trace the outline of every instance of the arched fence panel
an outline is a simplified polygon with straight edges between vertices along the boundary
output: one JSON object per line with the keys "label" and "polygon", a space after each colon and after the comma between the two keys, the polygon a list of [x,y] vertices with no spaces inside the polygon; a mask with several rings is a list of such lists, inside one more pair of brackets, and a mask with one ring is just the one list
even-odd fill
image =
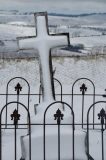
{"label": "arched fence panel", "polygon": [[[106,101],[98,101],[93,104],[92,104],[88,110],[87,115],[87,148],[88,160],[90,160],[91,155],[95,160],[97,159],[104,160],[106,159],[106,154],[105,150],[106,146],[105,142],[106,142],[105,140],[106,136],[105,132],[106,130],[106,111],[105,109]],[[93,124],[90,122],[90,118],[91,114],[90,113],[94,106],[95,108],[95,121],[94,126],[95,126],[94,128],[96,129],[91,130],[90,126]]]}
{"label": "arched fence panel", "polygon": [[[74,152],[74,114],[73,110],[70,105],[64,102],[58,101],[55,102],[49,105],[46,109],[44,113],[44,122],[43,135],[44,133],[43,137],[44,153],[44,160],[48,159],[47,158],[47,156],[49,156],[47,151],[48,147],[47,142],[48,136],[46,135],[48,135],[50,130],[51,130],[53,135],[53,132],[54,134],[53,136],[57,137],[57,149],[55,144],[55,151],[52,151],[51,153],[50,148],[51,147],[53,146],[51,144],[49,147],[49,151],[50,151],[49,154],[51,154],[53,152],[53,157],[54,157],[59,160],[61,160],[61,154],[62,156],[61,148],[63,144],[62,145],[62,141],[64,138],[65,137],[61,138],[62,132],[64,132],[66,126],[70,128],[70,134],[69,132],[70,138],[72,143],[70,149],[71,149],[70,152],[70,157],[74,160],[75,153]],[[70,118],[69,122],[65,123],[67,122],[64,123],[65,114],[63,110],[62,105],[65,105],[65,108],[68,108],[70,111]],[[65,148],[65,151],[62,152],[70,151],[67,149],[69,148]],[[52,138],[52,136],[51,135],[51,140]],[[55,130],[56,133],[54,133]],[[55,142],[51,143],[53,144]],[[47,115],[48,112],[48,117]],[[68,139],[68,134],[67,137]],[[48,118],[48,122],[47,120]],[[47,129],[48,127],[48,131]],[[57,133],[56,131],[57,129]],[[69,111],[68,112],[69,114]],[[65,143],[64,144],[65,146]]]}
{"label": "arched fence panel", "polygon": [[[84,122],[85,108],[85,97],[87,97],[92,98],[91,102],[92,100],[91,104],[94,103],[95,103],[95,86],[93,82],[94,81],[89,80],[91,79],[85,78],[80,78],[78,79],[73,83],[72,87],[72,91],[71,104],[71,105],[74,110],[74,97],[82,97],[81,99],[81,103],[79,100],[79,103],[77,99],[77,103],[79,107],[81,104],[81,118],[82,128],[84,128],[84,124],[83,126]],[[93,123],[93,128],[94,130],[95,116],[95,106],[93,109],[92,121]],[[89,90],[87,89],[91,86],[88,87],[88,83],[91,85],[92,89],[92,93],[87,94],[86,92]],[[76,94],[75,92],[75,88],[76,84],[78,84],[78,82],[82,82],[79,84],[81,84],[80,86],[78,85],[80,87],[78,88],[77,89]],[[89,102],[88,100],[87,104]]]}
{"label": "arched fence panel", "polygon": [[[6,103],[7,105],[9,101],[13,101],[11,100],[9,100],[10,95],[12,98],[14,95],[14,99],[16,96],[16,101],[19,102],[20,102],[20,99],[21,95],[25,96],[26,98],[26,102],[25,100],[26,104],[25,104],[27,107],[29,111],[29,107],[30,93],[30,87],[29,83],[25,78],[21,77],[15,77],[11,79],[10,79],[7,84],[6,89]],[[7,119],[8,111],[6,106],[6,111],[5,122],[7,125]],[[25,91],[23,91],[24,86],[23,88],[22,86],[23,82],[26,86],[25,89]],[[9,87],[11,83],[13,83],[11,84],[15,86],[10,88]],[[19,103],[17,103],[17,111],[19,108]]]}
{"label": "arched fence panel", "polygon": [[[20,139],[20,137],[21,135],[21,139],[24,131],[24,134],[28,135],[29,139],[28,145],[29,153],[29,160],[31,160],[31,129],[30,114],[27,107],[23,104],[19,102],[15,101],[14,101],[7,103],[2,109],[0,113],[0,160],[11,158],[15,160],[19,160],[19,158],[21,158],[21,160],[25,160],[24,156],[26,155],[20,153],[22,152],[18,151],[22,149],[20,148],[19,150],[19,146],[21,147],[23,146],[19,145]],[[5,111],[6,107],[9,108],[7,107],[11,108],[11,110],[10,119],[7,119],[7,126],[5,129],[5,121],[3,119],[3,114]],[[17,102],[19,106],[20,105],[21,108],[23,108],[24,112],[23,114],[17,110]],[[25,117],[25,112],[26,114],[26,122],[23,122],[23,120]],[[10,139],[10,141],[7,141],[8,136],[10,136],[10,138],[8,140]],[[12,151],[9,152],[10,149],[14,151],[10,152]],[[12,155],[9,153],[13,153]],[[19,132],[20,134],[20,136],[19,137]],[[7,132],[8,130],[9,132],[9,133]],[[4,133],[5,130],[5,135]],[[4,144],[3,142],[4,139]],[[18,131],[18,135],[17,133]],[[19,157],[20,155],[21,157]],[[18,126],[20,127],[17,127]]]}

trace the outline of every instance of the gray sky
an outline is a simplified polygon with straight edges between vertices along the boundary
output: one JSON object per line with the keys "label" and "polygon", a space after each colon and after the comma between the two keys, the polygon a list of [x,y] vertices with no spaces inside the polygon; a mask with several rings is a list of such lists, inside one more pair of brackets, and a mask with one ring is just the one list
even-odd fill
{"label": "gray sky", "polygon": [[60,13],[75,14],[82,13],[99,12],[106,12],[106,0],[0,0],[0,9],[10,10],[14,10],[29,11],[41,11],[56,12]]}

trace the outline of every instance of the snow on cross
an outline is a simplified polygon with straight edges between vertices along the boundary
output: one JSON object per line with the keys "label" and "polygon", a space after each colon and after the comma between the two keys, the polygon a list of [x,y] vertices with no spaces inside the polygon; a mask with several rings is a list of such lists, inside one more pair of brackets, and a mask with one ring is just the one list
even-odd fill
{"label": "snow on cross", "polygon": [[52,67],[50,67],[50,63],[51,61],[50,57],[51,51],[50,53],[51,48],[53,48],[59,46],[68,45],[69,43],[69,34],[67,33],[54,35],[50,35],[49,32],[48,27],[48,23],[47,12],[43,12],[39,13],[35,13],[36,30],[36,37],[24,37],[24,39],[21,38],[19,41],[19,45],[20,49],[37,49],[39,54],[39,57],[41,65],[41,81],[43,89],[43,100],[46,101],[53,101],[54,99],[54,95],[52,71]]}

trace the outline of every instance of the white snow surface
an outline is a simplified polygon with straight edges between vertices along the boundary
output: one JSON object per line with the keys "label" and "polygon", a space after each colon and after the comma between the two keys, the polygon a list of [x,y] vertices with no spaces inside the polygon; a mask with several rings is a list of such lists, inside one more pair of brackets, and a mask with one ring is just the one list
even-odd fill
{"label": "white snow surface", "polygon": [[[106,60],[105,54],[104,56],[87,57],[77,58],[79,57],[69,58],[54,58],[53,63],[54,69],[56,66],[56,72],[55,77],[61,81],[63,85],[63,93],[71,93],[71,87],[73,83],[77,78],[84,77],[89,78],[95,82],[96,88],[96,93],[104,94],[105,84],[106,74],[105,76],[106,70],[105,66]],[[85,47],[91,48],[95,46],[103,47],[106,45],[105,40],[105,35],[101,35],[102,31],[104,32],[106,26],[104,22],[100,17],[98,19],[103,23],[98,24],[97,17],[96,20],[94,15],[91,19],[89,16],[87,20],[81,17],[77,18],[71,18],[71,22],[68,18],[61,17],[63,18],[59,21],[60,17],[56,18],[52,17],[51,21],[54,19],[53,23],[55,24],[55,20],[58,21],[59,26],[55,29],[51,27],[51,31],[59,32],[70,30],[71,35],[70,38],[72,44],[76,44],[80,43],[85,45]],[[28,80],[31,85],[31,93],[38,93],[39,89],[39,72],[38,61],[34,59],[35,60],[17,60],[11,61],[0,60],[0,85],[1,83],[0,93],[5,93],[6,89],[5,86],[8,81],[15,76],[22,76]],[[0,33],[0,39],[4,42],[8,52],[12,45],[12,51],[15,52],[18,48],[15,41],[18,35],[22,36],[33,35],[35,28],[30,26],[30,28],[26,25],[29,23],[19,21],[15,22],[11,21],[11,18],[14,19],[16,16],[10,18],[10,22],[6,24],[0,24],[0,28],[3,30]],[[61,127],[61,155],[63,159],[68,159],[72,158],[72,149],[68,150],[72,147],[72,128],[68,126],[64,127]],[[47,158],[53,160],[57,158],[57,133],[56,127],[49,126],[46,131],[47,136],[46,141],[47,152],[46,154]],[[86,160],[85,146],[86,127],[83,131],[80,126],[75,129],[75,154],[76,160]],[[42,160],[43,154],[34,154],[43,151],[43,147],[42,145],[43,139],[41,138],[43,134],[42,128],[39,126],[35,127],[32,127],[32,158],[35,160],[35,155],[37,160],[40,159]],[[7,160],[8,158],[14,160],[14,131],[8,130],[2,130],[3,140],[3,160]],[[101,136],[99,131],[90,131],[91,136],[90,141],[90,152],[95,160],[101,160]],[[38,97],[32,96],[30,98],[30,102],[31,122],[43,122],[43,114],[45,109],[51,102],[41,104],[41,108],[38,105],[37,114],[35,117],[34,109],[33,105],[38,103]],[[81,97],[76,96],[74,99],[75,122],[81,122]],[[89,107],[93,101],[92,97],[86,97],[85,99],[84,120],[86,124],[86,117],[87,111]],[[56,109],[53,108],[51,112],[48,112],[47,118],[50,123],[54,122],[53,116],[58,108],[62,109],[62,105],[56,105]],[[22,154],[28,159],[28,136],[23,137],[23,146],[25,146],[25,153]],[[72,122],[72,118],[69,113],[65,106],[65,111],[61,110],[65,117],[64,123]],[[27,113],[20,107],[19,111],[22,115],[21,122],[26,122],[27,118]],[[17,131],[18,139],[23,136],[27,134],[27,131]],[[80,88],[82,81],[76,85],[74,92],[76,93],[80,93]],[[15,93],[14,89],[14,85],[16,85],[16,82],[10,84],[9,93]],[[71,105],[71,96],[67,96],[63,98],[63,102],[64,101]],[[20,141],[18,140],[18,156],[17,154],[18,160],[21,156],[21,152]],[[20,102],[24,103],[27,107],[27,98],[21,95]],[[93,93],[92,87],[90,83],[86,83],[88,88],[87,93]],[[27,93],[27,88],[26,84],[21,81],[23,89],[22,93]],[[15,105],[11,105],[8,112],[10,116],[16,106]],[[4,96],[1,96],[1,108],[5,104],[6,100]],[[9,96],[8,101],[12,101],[17,99],[17,97]],[[96,110],[96,116],[100,112],[100,108],[105,108],[105,105],[101,105],[99,109]],[[77,33],[74,29],[71,32],[70,24],[73,29],[76,25],[76,29],[80,28]],[[55,84],[56,88],[56,92],[60,93],[59,85]],[[95,100],[105,100],[105,98],[97,96]],[[106,145],[106,132],[104,132],[104,142]],[[5,51],[5,47],[1,45],[1,52]],[[63,27],[60,26],[65,23],[69,24],[67,28],[64,24]],[[8,117],[8,122],[13,123],[9,116]],[[92,123],[92,112],[91,110],[90,118]],[[5,21],[4,15],[2,15],[2,21]],[[3,114],[3,122],[5,118],[5,111]],[[99,122],[98,117],[96,117],[96,122]],[[55,154],[52,153],[52,158],[51,153],[54,149]],[[86,21],[88,27],[84,26]],[[11,36],[14,39],[11,43]],[[60,100],[60,97],[56,97],[57,100]],[[89,37],[78,37],[79,36],[87,36]],[[4,34],[6,30],[8,34]],[[16,17],[20,19],[19,15]],[[93,25],[97,22],[96,26]],[[36,47],[34,42],[33,46]],[[29,47],[28,44],[25,48]],[[75,24],[72,26],[72,22]],[[45,88],[49,88],[46,85]],[[91,36],[94,34],[96,36]]]}
{"label": "white snow surface", "polygon": [[92,36],[90,37],[80,37],[70,38],[70,40],[71,44],[75,44],[74,45],[79,43],[79,41],[82,45],[83,43],[86,48],[99,47],[99,46],[102,47],[106,45],[105,41],[106,43],[106,36]]}

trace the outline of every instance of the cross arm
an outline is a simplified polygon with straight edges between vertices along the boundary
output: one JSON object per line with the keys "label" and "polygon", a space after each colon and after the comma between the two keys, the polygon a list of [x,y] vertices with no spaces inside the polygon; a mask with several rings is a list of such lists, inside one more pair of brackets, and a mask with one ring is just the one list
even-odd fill
{"label": "cross arm", "polygon": [[22,37],[24,38],[18,37],[17,40],[19,49],[23,50],[32,49],[37,49],[38,44],[37,41],[36,37],[34,36],[30,36],[28,37]]}
{"label": "cross arm", "polygon": [[49,43],[51,47],[51,48],[56,47],[68,45],[70,45],[69,34],[67,33],[63,34],[58,34],[49,36],[50,40],[49,39]]}

